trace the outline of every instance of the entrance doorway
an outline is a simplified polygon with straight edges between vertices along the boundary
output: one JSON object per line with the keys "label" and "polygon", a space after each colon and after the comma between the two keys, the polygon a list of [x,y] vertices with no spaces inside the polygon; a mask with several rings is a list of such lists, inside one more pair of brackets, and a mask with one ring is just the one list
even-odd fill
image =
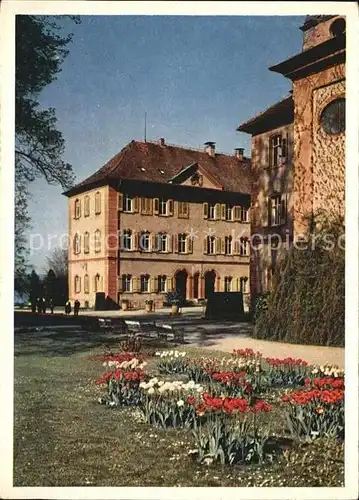
{"label": "entrance doorway", "polygon": [[207,271],[204,276],[205,278],[205,298],[207,299],[209,295],[211,295],[215,290],[215,282],[216,274],[213,270],[211,271]]}
{"label": "entrance doorway", "polygon": [[187,278],[188,274],[185,270],[181,270],[176,273],[175,278],[175,286],[176,290],[180,295],[183,301],[183,303],[186,299],[187,289]]}
{"label": "entrance doorway", "polygon": [[194,299],[198,299],[199,297],[199,274],[198,272],[194,274],[193,279],[193,297]]}

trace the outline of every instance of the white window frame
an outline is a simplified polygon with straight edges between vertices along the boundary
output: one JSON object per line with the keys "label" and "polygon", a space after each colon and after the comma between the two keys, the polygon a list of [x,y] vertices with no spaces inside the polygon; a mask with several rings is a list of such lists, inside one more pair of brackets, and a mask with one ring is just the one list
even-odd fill
{"label": "white window frame", "polygon": [[132,292],[132,275],[128,274],[123,274],[122,277],[122,291],[125,292],[129,293]]}
{"label": "white window frame", "polygon": [[225,255],[232,255],[233,251],[233,240],[232,236],[225,236]]}
{"label": "white window frame", "polygon": [[166,233],[160,233],[158,234],[159,242],[159,252],[164,253],[168,251],[168,234]]}
{"label": "white window frame", "polygon": [[159,201],[159,210],[158,215],[163,216],[167,216],[168,214],[168,200],[164,198],[160,198]]}
{"label": "white window frame", "polygon": [[79,233],[76,233],[74,237],[74,254],[78,255],[79,254],[81,253],[81,235],[80,237]]}
{"label": "white window frame", "polygon": [[271,197],[270,201],[271,205],[270,222],[270,226],[277,226],[281,225],[282,221],[282,217],[281,210],[282,199],[281,195],[279,195]]}
{"label": "white window frame", "polygon": [[280,165],[282,154],[282,135],[280,134],[276,134],[272,136],[271,136],[269,140],[269,159],[270,167],[276,167]]}
{"label": "white window frame", "polygon": [[[141,251],[145,252],[149,252],[150,250],[150,232],[148,231],[143,231],[140,236],[140,247]],[[145,244],[146,241],[146,246]]]}
{"label": "white window frame", "polygon": [[207,236],[207,254],[210,255],[215,255],[216,251],[216,247],[215,249],[216,243],[216,238],[213,236]]}
{"label": "white window frame", "polygon": [[132,213],[134,208],[134,198],[127,194],[124,194],[123,199],[123,212],[130,213]]}
{"label": "white window frame", "polygon": [[95,253],[100,253],[101,251],[101,231],[98,229],[97,229],[94,234],[94,239],[95,239],[94,243],[94,247]]}
{"label": "white window frame", "polygon": [[141,275],[140,278],[140,289],[141,293],[149,293],[150,280],[150,276],[147,274],[145,275]]}
{"label": "white window frame", "polygon": [[95,214],[98,215],[101,213],[101,194],[98,190],[95,194]]}
{"label": "white window frame", "polygon": [[214,204],[210,204],[209,202],[208,207],[208,219],[211,220],[216,220],[216,208],[215,210],[216,205]]}
{"label": "white window frame", "polygon": [[249,209],[244,207],[241,207],[241,222],[249,222]]}
{"label": "white window frame", "polygon": [[[122,237],[123,243],[123,250],[128,251],[132,250],[133,246],[133,235],[131,230],[126,229],[123,233],[123,239]],[[126,246],[126,242],[129,242],[129,247]]]}
{"label": "white window frame", "polygon": [[158,278],[158,292],[161,293],[166,293],[167,291],[167,276],[165,275],[159,275]]}
{"label": "white window frame", "polygon": [[226,276],[224,279],[224,291],[227,292],[231,292],[232,290],[233,278],[230,276]]}
{"label": "white window frame", "polygon": [[187,253],[187,234],[185,233],[181,233],[179,234],[178,235],[178,253],[183,254]]}
{"label": "white window frame", "polygon": [[228,221],[233,221],[233,207],[229,205],[226,205],[225,214],[225,220]]}
{"label": "white window frame", "polygon": [[248,248],[248,239],[246,238],[240,238],[240,246],[239,244],[240,252],[240,256],[247,256],[249,255]]}

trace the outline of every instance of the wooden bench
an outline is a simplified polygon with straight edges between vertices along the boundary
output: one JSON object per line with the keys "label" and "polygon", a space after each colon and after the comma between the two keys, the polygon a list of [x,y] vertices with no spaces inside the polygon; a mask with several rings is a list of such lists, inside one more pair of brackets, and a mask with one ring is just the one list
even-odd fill
{"label": "wooden bench", "polygon": [[124,320],[126,327],[126,333],[131,336],[140,337],[151,337],[152,335],[157,336],[156,326],[155,323],[144,322],[128,320]]}

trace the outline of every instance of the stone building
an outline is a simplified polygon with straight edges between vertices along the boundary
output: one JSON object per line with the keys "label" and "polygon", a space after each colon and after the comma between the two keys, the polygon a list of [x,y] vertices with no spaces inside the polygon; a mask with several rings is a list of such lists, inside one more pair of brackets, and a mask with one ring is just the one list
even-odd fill
{"label": "stone building", "polygon": [[307,16],[303,27],[303,43],[302,52],[268,69],[286,76],[292,83],[292,90],[289,96],[240,126],[236,130],[252,134],[252,160],[251,235],[258,234],[259,248],[252,248],[250,268],[251,280],[251,294],[267,291],[271,286],[271,279],[280,248],[277,235],[281,236],[281,242],[286,246],[303,233],[306,226],[306,217],[322,209],[333,215],[344,214],[345,210],[345,19],[339,16]]}
{"label": "stone building", "polygon": [[162,138],[158,143],[133,141],[98,171],[65,193],[68,198],[68,220],[71,245],[69,252],[69,300],[79,299],[82,306],[94,306],[96,292],[103,292],[115,302],[127,299],[132,307],[143,307],[146,300],[153,300],[157,307],[162,305],[166,292],[177,290],[188,300],[196,301],[207,297],[210,291],[242,291],[246,296],[249,291],[249,243],[250,231],[249,214],[251,181],[250,174],[250,159],[243,157],[243,149],[237,149],[232,156],[216,153],[215,144],[209,141],[201,151],[167,144]]}

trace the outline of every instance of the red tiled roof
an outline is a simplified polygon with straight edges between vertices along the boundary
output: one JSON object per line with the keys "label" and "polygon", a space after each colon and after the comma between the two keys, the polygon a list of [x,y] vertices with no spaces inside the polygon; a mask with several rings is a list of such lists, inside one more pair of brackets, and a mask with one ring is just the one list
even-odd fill
{"label": "red tiled roof", "polygon": [[234,156],[217,154],[213,158],[206,152],[177,146],[148,142],[132,141],[126,146],[99,170],[63,194],[68,196],[84,191],[97,184],[109,184],[123,179],[161,183],[168,183],[170,179],[176,175],[182,170],[192,164],[197,163],[199,168],[210,177],[214,179],[227,191],[250,194],[251,188],[250,159],[246,158],[239,160]]}

